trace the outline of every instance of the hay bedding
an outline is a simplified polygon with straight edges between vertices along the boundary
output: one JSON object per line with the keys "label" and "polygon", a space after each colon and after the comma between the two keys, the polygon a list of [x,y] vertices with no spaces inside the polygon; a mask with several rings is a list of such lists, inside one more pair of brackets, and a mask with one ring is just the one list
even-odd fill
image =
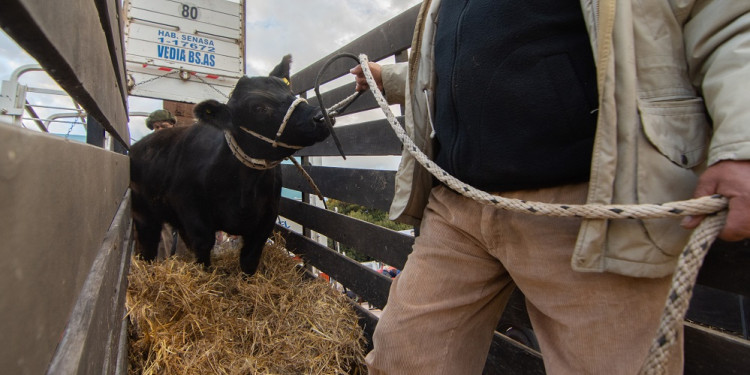
{"label": "hay bedding", "polygon": [[241,273],[238,262],[239,250],[235,248],[215,252],[210,273],[191,260],[172,258],[150,264],[139,259],[132,260],[126,304],[131,322],[129,332],[129,374],[360,374],[366,372],[363,366],[363,336],[355,313],[347,299],[322,281],[305,279],[284,248],[283,239],[276,233],[274,243],[266,245],[258,272],[249,279]]}

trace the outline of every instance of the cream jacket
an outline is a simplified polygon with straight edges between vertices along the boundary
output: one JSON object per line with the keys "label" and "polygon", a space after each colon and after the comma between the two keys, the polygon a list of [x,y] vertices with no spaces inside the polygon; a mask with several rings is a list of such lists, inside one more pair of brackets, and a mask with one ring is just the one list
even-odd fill
{"label": "cream jacket", "polygon": [[[698,0],[580,0],[596,61],[599,93],[599,113],[589,185],[588,204],[660,203],[691,198],[698,176],[706,166],[725,159],[750,160],[750,1]],[[679,253],[690,234],[679,226],[679,219],[633,220],[590,220],[583,221],[571,262],[573,270],[590,272],[609,272],[638,277],[662,277],[672,273]],[[392,103],[405,103],[405,129],[418,146],[430,157],[433,149],[429,116],[433,104],[432,91],[434,87],[433,43],[440,0],[425,0],[418,16],[409,63],[384,66],[382,74],[388,100]],[[432,184],[430,175],[405,151],[396,176],[396,189],[390,212],[391,219],[418,224]]]}

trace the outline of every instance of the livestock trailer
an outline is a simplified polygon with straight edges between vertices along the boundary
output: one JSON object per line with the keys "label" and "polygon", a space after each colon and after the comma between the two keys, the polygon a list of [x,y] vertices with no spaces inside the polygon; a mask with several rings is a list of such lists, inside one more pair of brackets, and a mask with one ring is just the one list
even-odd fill
{"label": "livestock trailer", "polygon": [[[0,279],[4,291],[0,312],[4,341],[0,366],[6,373],[95,374],[126,373],[124,302],[128,268],[133,247],[127,152],[130,143],[126,111],[127,87],[123,53],[120,1],[72,0],[61,2],[38,0],[10,0],[4,3],[0,18],[2,28],[43,65],[44,69],[88,112],[88,144],[77,143],[4,124],[0,128],[0,229],[2,257]],[[282,197],[280,215],[303,226],[301,233],[277,225],[286,240],[287,248],[379,309],[386,305],[391,279],[313,239],[322,235],[398,269],[405,265],[414,237],[365,222],[310,204],[313,190],[293,166],[283,165],[284,187],[304,193],[302,202]],[[702,268],[685,325],[686,369],[687,374],[741,374],[750,368],[750,344],[747,324],[750,319],[750,242],[715,243]],[[325,197],[387,211],[394,191],[395,171],[311,165],[311,158],[338,156],[336,145],[330,140],[297,153]],[[498,323],[485,368],[487,374],[544,374],[540,352],[534,348],[533,331],[526,314],[522,295],[517,292]],[[407,59],[418,7],[411,8],[292,76],[292,90],[314,102],[310,94],[316,77],[329,57],[341,52],[366,53],[373,62],[392,57],[397,62]],[[345,153],[353,157],[399,156],[402,147],[384,119],[351,124],[336,131]],[[347,74],[353,63],[344,59],[331,64],[322,78],[324,83]],[[368,338],[379,320],[370,310],[353,304]],[[323,94],[324,104],[336,103],[354,91],[352,81]],[[372,97],[366,94],[346,110],[353,114],[377,107]],[[5,116],[19,108],[2,108]]]}

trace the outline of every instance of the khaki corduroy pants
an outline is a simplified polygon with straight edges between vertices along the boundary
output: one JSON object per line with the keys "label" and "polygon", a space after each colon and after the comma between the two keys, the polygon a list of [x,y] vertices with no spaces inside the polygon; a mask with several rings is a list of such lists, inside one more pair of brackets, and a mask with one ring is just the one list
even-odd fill
{"label": "khaki corduroy pants", "polygon": [[[571,270],[570,261],[581,219],[545,217],[514,213],[480,204],[439,185],[432,191],[421,226],[421,234],[417,239],[403,271],[392,283],[388,303],[373,335],[374,350],[366,356],[370,374],[480,374],[483,369],[494,329],[514,287],[518,286],[525,295],[530,318],[541,348],[547,375],[602,374],[606,375],[637,374],[655,334],[670,282],[670,277],[658,279],[634,278],[607,273],[582,273]],[[555,203],[584,203],[587,191],[586,183],[553,188],[505,193],[505,197]],[[682,374],[682,345],[677,355],[673,355],[668,374]]]}

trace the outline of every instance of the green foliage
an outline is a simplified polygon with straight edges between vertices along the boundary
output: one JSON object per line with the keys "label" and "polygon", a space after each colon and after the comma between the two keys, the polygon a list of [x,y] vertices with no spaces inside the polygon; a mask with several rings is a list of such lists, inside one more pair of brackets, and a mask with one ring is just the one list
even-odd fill
{"label": "green foliage", "polygon": [[[326,203],[329,209],[348,216],[396,231],[411,229],[413,226],[395,222],[390,220],[389,221],[387,212],[380,210],[359,205],[344,202],[332,199],[328,199]],[[360,262],[370,261],[375,259],[358,252],[354,249],[340,244],[340,251],[350,258]],[[333,240],[329,239],[329,247],[333,248],[334,245]]]}
{"label": "green foliage", "polygon": [[336,212],[367,222],[396,231],[411,229],[412,226],[405,224],[399,223],[389,220],[387,212],[376,209],[348,203],[332,199],[326,200],[326,202],[330,210],[339,210]]}

